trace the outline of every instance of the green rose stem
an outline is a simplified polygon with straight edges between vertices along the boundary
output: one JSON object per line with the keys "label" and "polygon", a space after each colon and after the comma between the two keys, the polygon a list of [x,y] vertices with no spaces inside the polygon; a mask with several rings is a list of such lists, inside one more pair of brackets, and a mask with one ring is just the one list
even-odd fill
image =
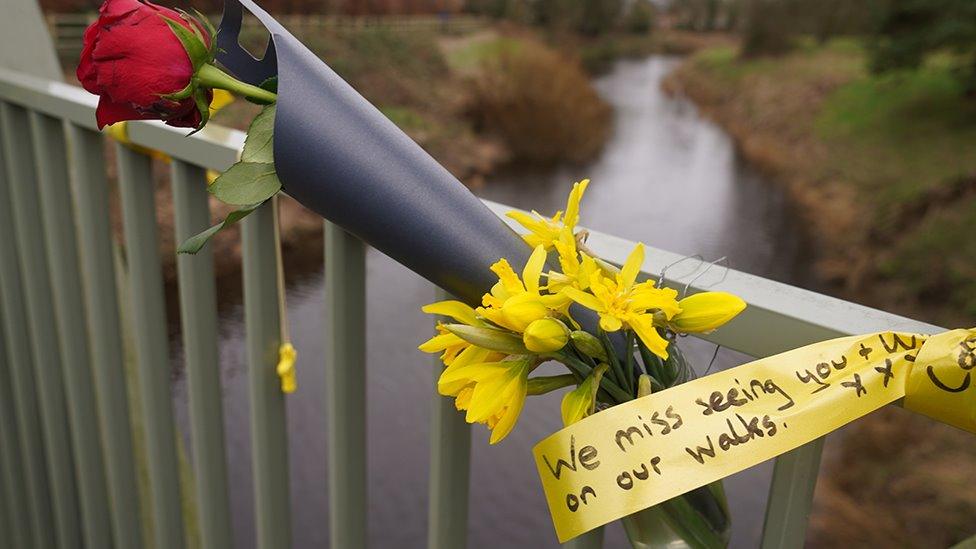
{"label": "green rose stem", "polygon": [[203,64],[196,75],[198,82],[205,87],[212,88],[223,89],[231,92],[262,103],[270,104],[276,102],[276,94],[267,90],[239,81],[213,65],[207,64]]}

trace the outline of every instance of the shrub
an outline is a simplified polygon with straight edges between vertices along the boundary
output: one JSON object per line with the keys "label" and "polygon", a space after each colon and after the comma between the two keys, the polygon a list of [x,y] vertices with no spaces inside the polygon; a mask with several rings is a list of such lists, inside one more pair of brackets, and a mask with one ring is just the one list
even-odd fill
{"label": "shrub", "polygon": [[628,32],[636,34],[645,34],[649,32],[653,26],[654,18],[654,12],[650,2],[641,0],[634,3],[630,8],[624,20],[624,27]]}
{"label": "shrub", "polygon": [[606,139],[610,122],[610,108],[597,94],[579,63],[537,43],[524,41],[517,47],[510,47],[483,62],[482,69],[473,81],[471,111],[479,128],[498,134],[509,147],[513,159],[542,164],[564,161],[579,162],[589,159],[599,151]]}

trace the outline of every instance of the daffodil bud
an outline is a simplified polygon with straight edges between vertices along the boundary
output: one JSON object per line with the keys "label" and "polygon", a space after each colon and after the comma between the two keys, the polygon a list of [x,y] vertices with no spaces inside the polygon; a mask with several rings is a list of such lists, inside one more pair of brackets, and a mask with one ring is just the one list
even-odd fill
{"label": "daffodil bud", "polygon": [[600,364],[590,373],[578,387],[564,396],[561,405],[561,414],[564,426],[568,426],[579,421],[590,414],[594,413],[596,397],[602,377],[609,367],[607,364]]}
{"label": "daffodil bud", "polygon": [[544,353],[557,351],[561,349],[568,343],[570,335],[568,328],[559,320],[552,318],[543,318],[532,322],[527,326],[523,334],[523,342],[528,350],[539,353]]}
{"label": "daffodil bud", "polygon": [[682,299],[679,303],[681,312],[674,316],[669,322],[670,327],[677,332],[686,333],[705,333],[710,332],[723,325],[740,313],[746,306],[745,302],[737,296],[724,292],[702,292]]}
{"label": "daffodil bud", "polygon": [[608,360],[606,352],[600,340],[588,332],[580,330],[575,330],[570,335],[576,349],[587,356],[603,362]]}
{"label": "daffodil bud", "polygon": [[501,312],[507,322],[507,325],[520,332],[524,331],[533,321],[546,317],[549,313],[549,309],[540,299],[538,295],[527,292],[508,299],[503,306]]}
{"label": "daffodil bud", "polygon": [[444,328],[459,338],[477,347],[507,354],[526,354],[526,350],[519,338],[516,334],[497,329],[472,326],[461,324],[444,324]]}
{"label": "daffodil bud", "polygon": [[527,390],[527,395],[540,395],[548,393],[558,389],[576,384],[576,377],[572,374],[564,374],[556,376],[540,376],[528,379]]}

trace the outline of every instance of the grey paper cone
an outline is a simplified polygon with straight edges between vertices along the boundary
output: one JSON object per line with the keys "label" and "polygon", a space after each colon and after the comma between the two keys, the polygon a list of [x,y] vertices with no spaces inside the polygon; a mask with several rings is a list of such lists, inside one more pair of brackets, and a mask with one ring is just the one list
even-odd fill
{"label": "grey paper cone", "polygon": [[[270,16],[250,0],[227,0],[218,38],[219,61],[240,79],[256,85],[277,74],[278,94],[274,143],[275,166],[285,191],[296,200],[432,282],[473,305],[497,280],[487,267],[504,256],[517,268],[528,260],[529,247],[460,182]],[[243,7],[252,13],[271,33],[268,50],[259,62],[238,45]]]}

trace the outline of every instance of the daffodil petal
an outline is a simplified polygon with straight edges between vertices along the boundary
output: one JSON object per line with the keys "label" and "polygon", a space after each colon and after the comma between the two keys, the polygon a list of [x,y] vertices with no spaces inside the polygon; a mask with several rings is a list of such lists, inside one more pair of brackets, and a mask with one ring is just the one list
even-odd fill
{"label": "daffodil petal", "polygon": [[585,382],[575,389],[565,394],[561,402],[561,415],[564,426],[568,426],[573,424],[584,418],[589,407],[591,391]]}
{"label": "daffodil petal", "polygon": [[452,346],[464,344],[465,342],[454,334],[448,333],[446,334],[441,334],[433,337],[422,344],[418,348],[420,351],[428,353],[434,353],[443,351]]}
{"label": "daffodil petal", "polygon": [[607,332],[614,332],[620,330],[622,327],[622,323],[620,319],[615,316],[607,314],[601,314],[599,324],[602,329]]}
{"label": "daffodil petal", "polygon": [[568,197],[565,215],[563,221],[564,225],[570,228],[575,227],[579,219],[580,203],[587,187],[590,181],[589,179],[585,179],[574,184],[573,188]]}
{"label": "daffodil petal", "polygon": [[531,292],[538,292],[541,273],[546,261],[546,252],[544,246],[540,245],[535,247],[523,270],[523,275],[522,280],[524,284],[526,291]]}
{"label": "daffodil petal", "polygon": [[577,303],[585,307],[595,311],[602,311],[604,307],[602,302],[595,296],[572,287],[567,287],[562,290],[562,293]]}
{"label": "daffodil petal", "polygon": [[626,290],[633,286],[639,273],[644,261],[644,244],[638,243],[628,257],[619,274],[619,285]]}
{"label": "daffodil petal", "polygon": [[503,258],[493,264],[490,268],[498,277],[503,287],[507,292],[516,294],[526,291],[523,285],[507,260]]}
{"label": "daffodil petal", "polygon": [[477,326],[482,324],[476,317],[475,310],[468,305],[460,301],[454,300],[446,300],[432,303],[421,308],[424,313],[447,316],[465,324]]}
{"label": "daffodil petal", "polygon": [[668,357],[667,347],[669,342],[662,337],[653,324],[653,319],[652,315],[636,315],[628,319],[628,324],[634,331],[646,347],[653,353],[663,359]]}
{"label": "daffodil petal", "polygon": [[527,381],[522,380],[520,383],[517,394],[510,398],[509,403],[504,413],[493,428],[489,442],[494,445],[504,439],[513,429],[518,419],[523,408],[527,391]]}

